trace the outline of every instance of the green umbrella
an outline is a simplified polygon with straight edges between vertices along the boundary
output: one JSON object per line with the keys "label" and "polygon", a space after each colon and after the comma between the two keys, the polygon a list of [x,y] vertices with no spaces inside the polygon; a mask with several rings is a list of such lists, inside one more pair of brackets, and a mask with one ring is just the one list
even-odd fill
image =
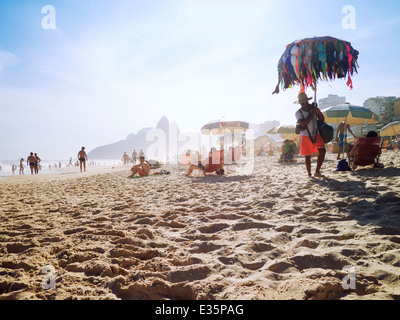
{"label": "green umbrella", "polygon": [[352,105],[347,103],[340,105],[335,106],[322,110],[325,117],[325,122],[333,124],[340,124],[343,120],[347,124],[352,125],[371,124],[375,124],[379,123],[379,116],[374,113],[368,109],[363,107]]}

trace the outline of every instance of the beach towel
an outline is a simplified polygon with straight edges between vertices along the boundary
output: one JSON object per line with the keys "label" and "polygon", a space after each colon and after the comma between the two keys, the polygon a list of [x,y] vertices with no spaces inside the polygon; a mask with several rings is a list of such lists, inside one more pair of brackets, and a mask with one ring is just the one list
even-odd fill
{"label": "beach towel", "polygon": [[150,173],[150,174],[146,176],[142,176],[138,175],[131,177],[131,176],[127,178],[134,179],[143,178],[156,176],[165,175],[169,175],[170,173],[170,172],[166,170],[162,170],[158,172]]}

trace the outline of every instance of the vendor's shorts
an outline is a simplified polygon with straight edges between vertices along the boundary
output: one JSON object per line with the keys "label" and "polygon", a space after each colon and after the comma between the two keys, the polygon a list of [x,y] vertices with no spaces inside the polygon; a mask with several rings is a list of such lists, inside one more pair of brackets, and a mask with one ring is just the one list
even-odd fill
{"label": "vendor's shorts", "polygon": [[318,151],[318,149],[325,148],[325,143],[322,138],[319,134],[317,134],[316,141],[315,143],[312,143],[311,139],[307,136],[301,136],[300,139],[301,151],[301,155],[306,156],[312,155],[314,153]]}

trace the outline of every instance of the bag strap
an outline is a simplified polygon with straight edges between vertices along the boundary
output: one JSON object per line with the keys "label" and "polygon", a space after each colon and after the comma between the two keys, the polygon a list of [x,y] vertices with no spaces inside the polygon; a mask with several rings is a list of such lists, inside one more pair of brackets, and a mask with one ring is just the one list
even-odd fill
{"label": "bag strap", "polygon": [[[317,131],[315,137],[312,137],[312,136],[308,128],[308,124],[306,127],[306,129],[312,143],[315,143],[316,141],[316,139]],[[304,120],[306,120],[303,113],[301,109],[299,109],[300,112]]]}

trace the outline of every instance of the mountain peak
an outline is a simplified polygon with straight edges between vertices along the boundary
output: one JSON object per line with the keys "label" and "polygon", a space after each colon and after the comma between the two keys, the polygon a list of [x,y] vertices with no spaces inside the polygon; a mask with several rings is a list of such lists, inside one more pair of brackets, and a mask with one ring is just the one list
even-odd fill
{"label": "mountain peak", "polygon": [[163,129],[168,128],[169,126],[169,121],[166,116],[162,116],[158,123],[157,124],[156,128]]}

